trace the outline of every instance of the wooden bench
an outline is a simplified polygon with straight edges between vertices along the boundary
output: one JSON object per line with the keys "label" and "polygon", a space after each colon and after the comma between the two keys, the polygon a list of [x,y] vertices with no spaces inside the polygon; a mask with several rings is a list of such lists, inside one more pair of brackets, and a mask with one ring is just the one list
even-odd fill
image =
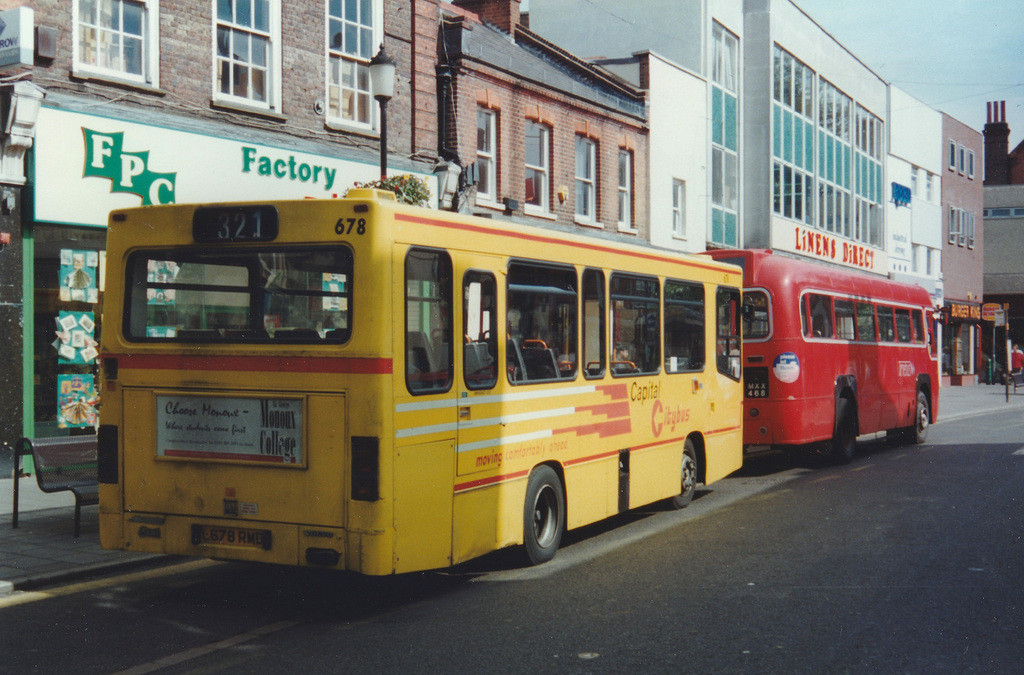
{"label": "wooden bench", "polygon": [[75,500],[74,537],[79,538],[81,506],[98,504],[97,436],[93,435],[39,438],[22,438],[15,450],[14,464],[13,527],[18,528],[19,479],[23,474],[20,465],[20,458],[25,455],[32,455],[35,465],[35,473],[39,489],[46,493],[69,491],[73,493]]}

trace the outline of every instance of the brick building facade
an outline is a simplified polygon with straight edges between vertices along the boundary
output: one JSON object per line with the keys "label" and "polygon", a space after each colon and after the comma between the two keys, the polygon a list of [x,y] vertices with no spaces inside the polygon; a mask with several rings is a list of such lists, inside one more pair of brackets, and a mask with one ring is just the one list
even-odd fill
{"label": "brick building facade", "polygon": [[587,232],[617,233],[646,240],[648,236],[647,198],[647,130],[643,92],[553,45],[519,23],[519,0],[463,0],[445,9],[438,63],[451,74],[446,147],[468,169],[472,185],[464,194],[463,210],[483,215],[523,218],[545,225],[583,228]]}
{"label": "brick building facade", "polygon": [[943,295],[943,378],[945,384],[975,384],[984,380],[982,341],[983,335],[980,306],[982,302],[985,241],[982,215],[984,196],[979,160],[983,149],[981,133],[943,113],[942,130],[946,145],[945,161],[941,174],[941,191],[944,231],[942,254]]}

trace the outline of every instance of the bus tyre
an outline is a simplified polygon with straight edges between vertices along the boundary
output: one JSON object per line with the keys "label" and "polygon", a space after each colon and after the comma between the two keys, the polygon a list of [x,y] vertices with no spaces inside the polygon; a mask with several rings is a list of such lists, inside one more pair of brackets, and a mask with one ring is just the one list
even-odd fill
{"label": "bus tyre", "polygon": [[852,402],[848,399],[842,398],[837,402],[836,411],[836,420],[834,434],[831,445],[831,451],[830,455],[833,462],[837,464],[846,464],[852,461],[855,452],[856,440],[856,421]]}
{"label": "bus tyre", "polygon": [[565,499],[561,483],[556,473],[550,466],[542,465],[534,469],[528,480],[524,510],[524,545],[530,564],[537,565],[549,561],[555,556],[565,529]]}
{"label": "bus tyre", "polygon": [[909,439],[915,444],[921,444],[926,441],[928,434],[930,414],[929,404],[924,392],[918,392],[917,399],[914,422],[914,426],[910,429]]}
{"label": "bus tyre", "polygon": [[696,487],[697,466],[696,453],[691,439],[686,439],[684,446],[681,469],[681,493],[671,498],[671,506],[675,509],[682,509],[692,502]]}

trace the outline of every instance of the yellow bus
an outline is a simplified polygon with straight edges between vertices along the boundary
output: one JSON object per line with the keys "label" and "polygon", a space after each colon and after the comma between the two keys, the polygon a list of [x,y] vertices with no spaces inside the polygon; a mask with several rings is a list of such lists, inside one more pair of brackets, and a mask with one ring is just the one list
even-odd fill
{"label": "yellow bus", "polygon": [[146,207],[112,212],[109,219],[106,300],[101,344],[103,403],[100,431],[100,535],[104,548],[341,569],[380,575],[450,566],[503,547],[521,545],[534,565],[554,557],[564,532],[661,499],[685,507],[699,482],[710,483],[741,467],[740,268],[708,259],[540,228],[399,205],[390,193],[354,189],[346,199]]}

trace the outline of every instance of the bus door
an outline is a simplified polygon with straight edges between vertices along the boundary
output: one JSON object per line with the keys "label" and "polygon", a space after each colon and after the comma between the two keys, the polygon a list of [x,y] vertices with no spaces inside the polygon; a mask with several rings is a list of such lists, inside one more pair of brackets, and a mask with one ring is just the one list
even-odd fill
{"label": "bus door", "polygon": [[395,418],[393,476],[394,572],[451,565],[451,551],[454,453],[457,427],[455,360],[455,344],[459,341],[455,318],[457,286],[451,254],[439,248],[395,245],[393,258],[394,278],[403,280],[396,287],[397,301],[393,308],[395,344],[403,346],[395,351],[396,369],[394,382]]}
{"label": "bus door", "polygon": [[493,492],[483,488],[502,472],[503,459],[501,441],[503,434],[501,396],[496,394],[496,388],[503,388],[504,383],[500,382],[499,353],[499,318],[497,269],[504,264],[496,258],[486,258],[475,255],[458,263],[456,275],[461,301],[456,325],[459,338],[456,380],[458,425],[455,474],[455,521],[457,525],[453,544],[457,561],[491,549],[502,537],[496,530],[504,520],[497,511],[499,501],[493,498]]}
{"label": "bus door", "polygon": [[[715,329],[715,376],[708,380],[712,387],[708,397],[710,416],[706,425],[707,435],[708,455],[728,456],[728,448],[742,448],[742,418],[734,415],[735,411],[742,409],[743,393],[742,386],[741,313],[741,296],[739,288],[727,286],[718,286],[714,288],[716,313]],[[742,452],[738,452],[734,466],[725,461],[716,467],[724,473],[707,476],[705,482],[709,483],[737,469],[742,462]]]}

